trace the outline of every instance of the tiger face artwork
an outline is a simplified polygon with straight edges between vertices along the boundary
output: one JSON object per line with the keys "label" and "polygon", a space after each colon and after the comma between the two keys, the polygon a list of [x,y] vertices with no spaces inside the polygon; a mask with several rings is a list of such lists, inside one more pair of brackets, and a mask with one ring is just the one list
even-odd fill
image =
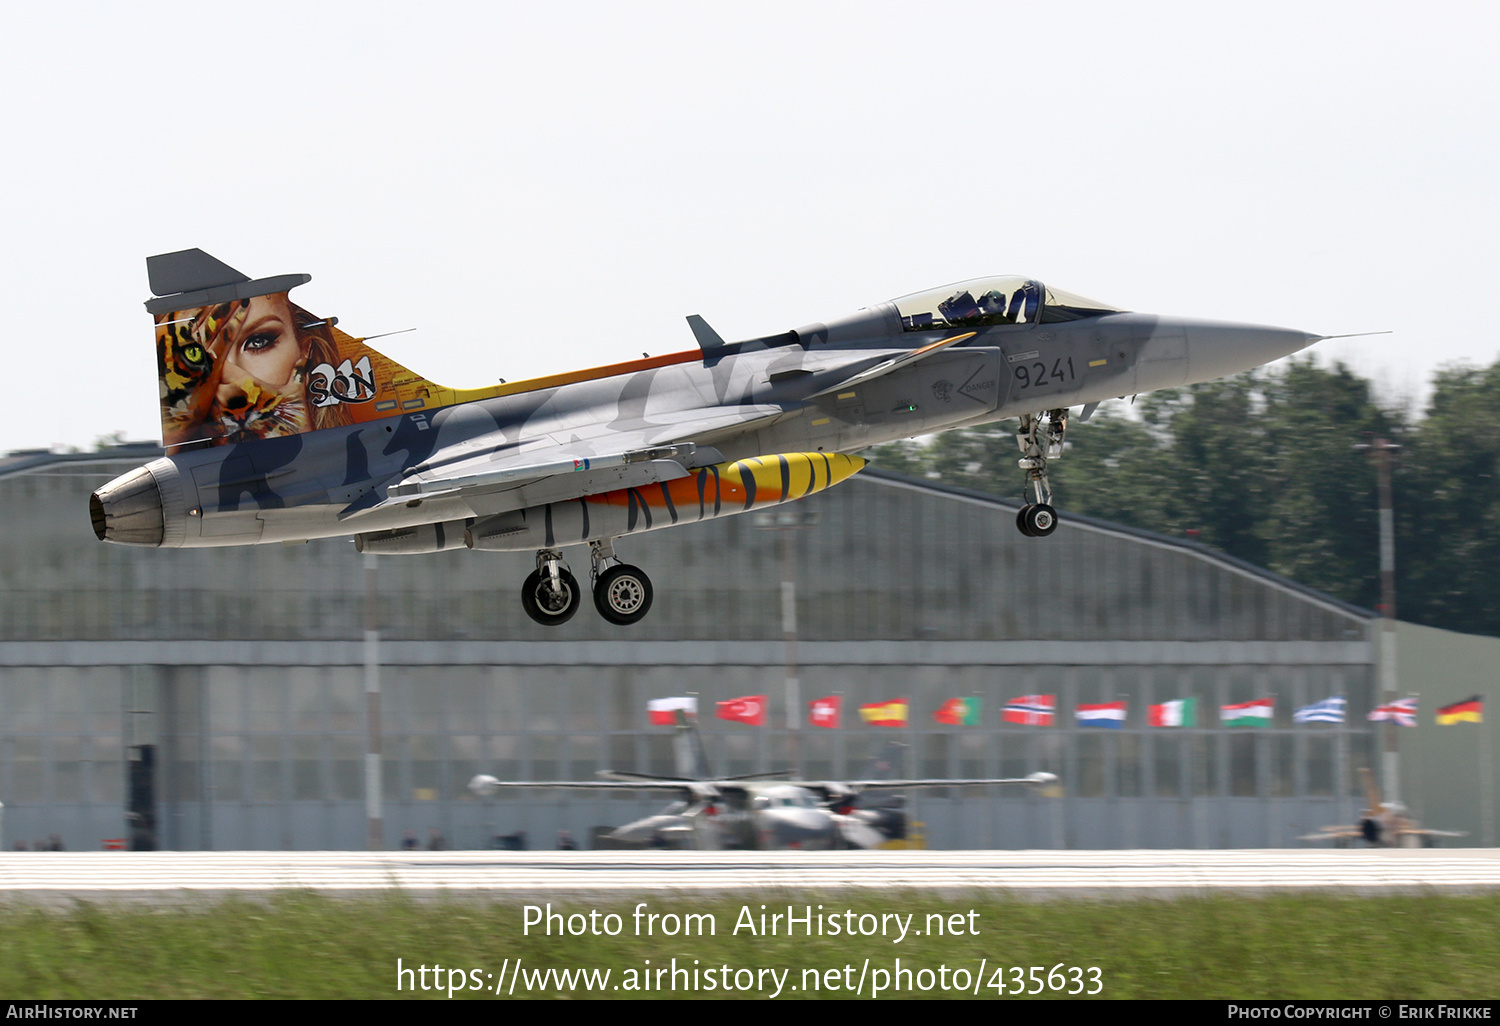
{"label": "tiger face artwork", "polygon": [[202,440],[215,445],[304,432],[325,424],[314,424],[306,393],[306,371],[314,343],[325,344],[325,337],[301,327],[313,319],[289,301],[285,292],[159,315],[156,332],[164,443],[169,446]]}

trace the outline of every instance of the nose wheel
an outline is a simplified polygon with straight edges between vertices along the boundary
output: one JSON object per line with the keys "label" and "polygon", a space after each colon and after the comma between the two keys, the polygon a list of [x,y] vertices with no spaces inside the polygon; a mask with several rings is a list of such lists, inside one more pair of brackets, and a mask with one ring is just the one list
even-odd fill
{"label": "nose wheel", "polygon": [[1017,528],[1024,535],[1031,537],[1046,537],[1055,531],[1058,521],[1056,511],[1051,505],[1044,503],[1027,503],[1018,511],[1016,519]]}
{"label": "nose wheel", "polygon": [[1035,490],[1036,501],[1022,506],[1016,517],[1016,526],[1021,533],[1029,537],[1046,537],[1055,531],[1058,521],[1057,512],[1051,504],[1052,494],[1048,480],[1048,460],[1061,457],[1068,418],[1068,409],[1053,409],[1042,414],[1022,414],[1016,437],[1022,457],[1017,463],[1027,474],[1028,487]]}

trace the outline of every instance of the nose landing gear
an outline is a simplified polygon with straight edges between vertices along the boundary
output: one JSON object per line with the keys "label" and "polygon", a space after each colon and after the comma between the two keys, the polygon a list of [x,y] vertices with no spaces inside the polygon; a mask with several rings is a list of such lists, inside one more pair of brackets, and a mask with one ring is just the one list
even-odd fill
{"label": "nose landing gear", "polygon": [[1028,485],[1035,489],[1036,501],[1022,506],[1017,513],[1016,522],[1019,532],[1030,537],[1047,537],[1057,528],[1058,516],[1051,504],[1052,497],[1047,470],[1048,460],[1061,457],[1068,418],[1068,409],[1052,409],[1042,414],[1022,414],[1016,438],[1023,457],[1017,463],[1027,473]]}

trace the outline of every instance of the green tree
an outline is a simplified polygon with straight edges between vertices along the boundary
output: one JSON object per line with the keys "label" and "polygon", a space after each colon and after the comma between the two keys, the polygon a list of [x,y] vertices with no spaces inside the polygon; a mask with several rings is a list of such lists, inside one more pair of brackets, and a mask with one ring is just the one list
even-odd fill
{"label": "green tree", "polygon": [[1432,401],[1403,456],[1398,497],[1398,614],[1405,619],[1457,631],[1500,635],[1500,364],[1483,369],[1461,367],[1446,369],[1436,376]]}
{"label": "green tree", "polygon": [[[1374,434],[1405,437],[1401,418],[1376,404],[1368,383],[1340,364],[1328,370],[1303,360],[1276,371],[1253,371],[1228,379],[1143,395],[1133,411],[1107,406],[1087,423],[1072,422],[1066,456],[1053,464],[1051,477],[1059,508],[1177,536],[1191,531],[1203,542],[1349,601],[1371,606],[1378,598],[1378,543],[1375,475],[1369,460],[1356,447]],[[909,442],[872,450],[876,465],[1002,495],[1022,497],[1025,475],[1017,468],[1013,421],[950,432],[926,444]]]}

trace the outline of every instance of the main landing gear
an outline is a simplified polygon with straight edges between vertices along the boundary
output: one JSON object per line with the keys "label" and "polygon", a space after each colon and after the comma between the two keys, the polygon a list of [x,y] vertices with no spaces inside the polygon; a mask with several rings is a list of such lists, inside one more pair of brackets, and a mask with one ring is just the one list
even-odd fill
{"label": "main landing gear", "polygon": [[1028,537],[1047,537],[1057,528],[1058,516],[1051,504],[1052,495],[1047,476],[1047,462],[1061,456],[1068,417],[1068,409],[1052,409],[1042,414],[1023,414],[1020,418],[1020,426],[1016,436],[1019,448],[1023,455],[1017,464],[1027,472],[1028,486],[1035,489],[1036,501],[1022,506],[1016,517],[1017,529]]}
{"label": "main landing gear", "polygon": [[[653,600],[653,589],[649,578],[640,568],[620,563],[613,553],[612,541],[590,542],[591,576],[594,603],[601,616],[611,623],[626,626],[639,622],[649,611]],[[544,549],[536,553],[536,570],[526,578],[522,591],[522,607],[531,619],[546,626],[557,626],[571,619],[580,605],[582,589],[558,550]]]}
{"label": "main landing gear", "polygon": [[578,582],[556,550],[544,549],[536,553],[536,570],[526,578],[522,590],[522,607],[531,619],[543,625],[557,626],[572,618],[579,606],[581,594]]}

